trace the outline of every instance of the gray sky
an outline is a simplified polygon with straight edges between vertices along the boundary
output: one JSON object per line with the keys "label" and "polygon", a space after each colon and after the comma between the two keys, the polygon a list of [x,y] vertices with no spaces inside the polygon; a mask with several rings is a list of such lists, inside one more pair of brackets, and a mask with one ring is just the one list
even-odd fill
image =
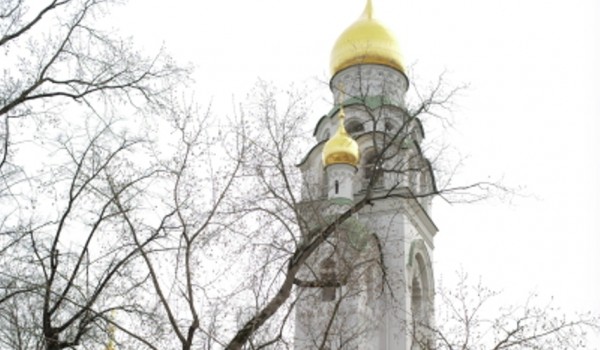
{"label": "gray sky", "polygon": [[[462,269],[472,276],[482,276],[484,284],[503,291],[512,300],[523,300],[534,291],[547,298],[553,296],[557,304],[569,310],[600,310],[600,1],[590,0],[479,0],[374,0],[375,16],[395,32],[414,84],[425,86],[445,70],[450,85],[470,85],[460,94],[453,107],[453,127],[440,135],[439,130],[426,130],[429,136],[436,134],[465,157],[458,179],[465,181],[502,179],[506,185],[520,188],[523,195],[508,201],[494,200],[468,205],[449,205],[439,200],[434,203],[433,218],[440,230],[436,242],[434,271],[438,277],[450,282],[456,270]],[[313,82],[329,79],[329,53],[338,35],[361,14],[365,0],[292,1],[270,0],[169,1],[147,0],[133,2],[115,13],[111,18],[147,50],[156,50],[162,43],[178,61],[195,64],[195,96],[198,101],[212,101],[216,113],[232,114],[232,97],[240,103],[259,77],[284,87],[293,82],[320,86],[320,98],[315,104],[313,123],[328,110],[331,96],[323,86]]]}

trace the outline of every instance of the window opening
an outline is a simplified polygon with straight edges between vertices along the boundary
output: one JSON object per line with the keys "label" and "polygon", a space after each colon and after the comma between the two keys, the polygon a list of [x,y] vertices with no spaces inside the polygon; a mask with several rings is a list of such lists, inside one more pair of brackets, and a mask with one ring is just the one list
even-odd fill
{"label": "window opening", "polygon": [[365,129],[363,125],[360,121],[355,120],[351,120],[346,123],[345,127],[348,133],[353,134],[364,132]]}
{"label": "window opening", "polygon": [[334,285],[337,277],[335,271],[335,261],[330,258],[326,258],[321,264],[321,274],[320,272],[321,282],[325,285],[322,289],[322,301],[332,301],[336,299],[336,289]]}

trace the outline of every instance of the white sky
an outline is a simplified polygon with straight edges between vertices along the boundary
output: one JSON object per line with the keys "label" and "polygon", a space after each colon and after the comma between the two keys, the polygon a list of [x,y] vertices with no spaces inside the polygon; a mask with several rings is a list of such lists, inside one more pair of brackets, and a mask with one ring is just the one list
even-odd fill
{"label": "white sky", "polygon": [[[468,205],[448,205],[440,201],[434,202],[433,217],[440,230],[436,240],[434,269],[438,278],[448,279],[461,268],[474,277],[481,275],[485,284],[504,291],[509,297],[524,300],[533,290],[569,310],[600,310],[600,1],[592,0],[395,0],[374,0],[375,15],[397,35],[405,61],[416,84],[425,84],[447,70],[450,84],[470,86],[456,102],[454,110],[454,129],[445,132],[445,140],[467,157],[462,173],[465,179],[487,180],[503,177],[506,185],[523,187],[524,197],[516,197],[510,203],[497,200]],[[232,114],[232,97],[240,103],[259,77],[284,87],[293,82],[303,83],[329,79],[329,53],[337,36],[360,15],[365,0],[310,0],[298,1],[264,0],[166,1],[134,1],[111,16],[118,27],[133,35],[137,44],[151,51],[163,44],[178,62],[190,62],[196,66],[196,101],[212,101],[215,113]],[[315,105],[313,123],[329,109],[330,94],[323,88],[322,100]]]}

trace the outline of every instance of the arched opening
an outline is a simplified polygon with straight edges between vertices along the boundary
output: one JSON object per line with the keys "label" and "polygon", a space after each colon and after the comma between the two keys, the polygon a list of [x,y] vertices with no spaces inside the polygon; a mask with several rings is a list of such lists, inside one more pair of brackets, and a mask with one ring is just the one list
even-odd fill
{"label": "arched opening", "polygon": [[412,281],[411,302],[411,312],[413,319],[416,324],[420,323],[423,317],[423,293],[420,279],[416,276],[414,276]]}
{"label": "arched opening", "polygon": [[336,195],[339,194],[339,182],[337,179],[335,182],[335,193]]}
{"label": "arched opening", "polygon": [[410,306],[412,321],[412,344],[411,349],[428,349],[430,341],[429,325],[432,311],[431,288],[430,281],[431,273],[423,255],[420,253],[415,253],[413,264],[413,275],[411,283],[411,308]]}
{"label": "arched opening", "polygon": [[427,318],[426,308],[427,298],[427,279],[425,273],[426,273],[422,257],[419,253],[415,256],[416,264],[416,270],[413,274],[411,296],[411,311],[413,319],[416,323],[421,323],[426,322]]}
{"label": "arched opening", "polygon": [[354,120],[350,120],[345,123],[345,127],[348,133],[352,134],[356,134],[364,132],[365,130],[364,126],[359,120],[353,119]]}

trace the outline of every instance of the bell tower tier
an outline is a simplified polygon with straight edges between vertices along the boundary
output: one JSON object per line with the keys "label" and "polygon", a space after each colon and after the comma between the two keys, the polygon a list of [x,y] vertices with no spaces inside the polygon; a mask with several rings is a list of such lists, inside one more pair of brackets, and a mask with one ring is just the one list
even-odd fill
{"label": "bell tower tier", "polygon": [[382,24],[374,19],[372,2],[368,0],[362,16],[339,37],[332,52],[332,77],[330,85],[336,105],[317,122],[314,134],[317,142],[298,165],[303,175],[301,212],[302,220],[307,223],[305,238],[334,222],[338,216],[366,199],[368,204],[353,212],[352,216],[337,226],[335,231],[312,255],[298,275],[296,297],[294,349],[359,349],[396,350],[429,349],[431,338],[429,331],[434,322],[433,309],[434,285],[432,260],[436,227],[431,218],[431,197],[437,192],[431,164],[421,151],[421,143],[425,136],[421,122],[406,109],[405,98],[409,85],[394,37]]}
{"label": "bell tower tier", "polygon": [[[331,78],[330,87],[335,101],[341,101],[341,98],[345,98],[344,103],[350,103],[353,101],[363,99],[368,97],[372,100],[379,98],[381,101],[400,106],[404,106],[405,102],[405,94],[408,89],[408,80],[404,73],[388,66],[377,64],[362,64],[349,67],[337,73]],[[339,86],[344,86],[344,91],[338,88]]]}

